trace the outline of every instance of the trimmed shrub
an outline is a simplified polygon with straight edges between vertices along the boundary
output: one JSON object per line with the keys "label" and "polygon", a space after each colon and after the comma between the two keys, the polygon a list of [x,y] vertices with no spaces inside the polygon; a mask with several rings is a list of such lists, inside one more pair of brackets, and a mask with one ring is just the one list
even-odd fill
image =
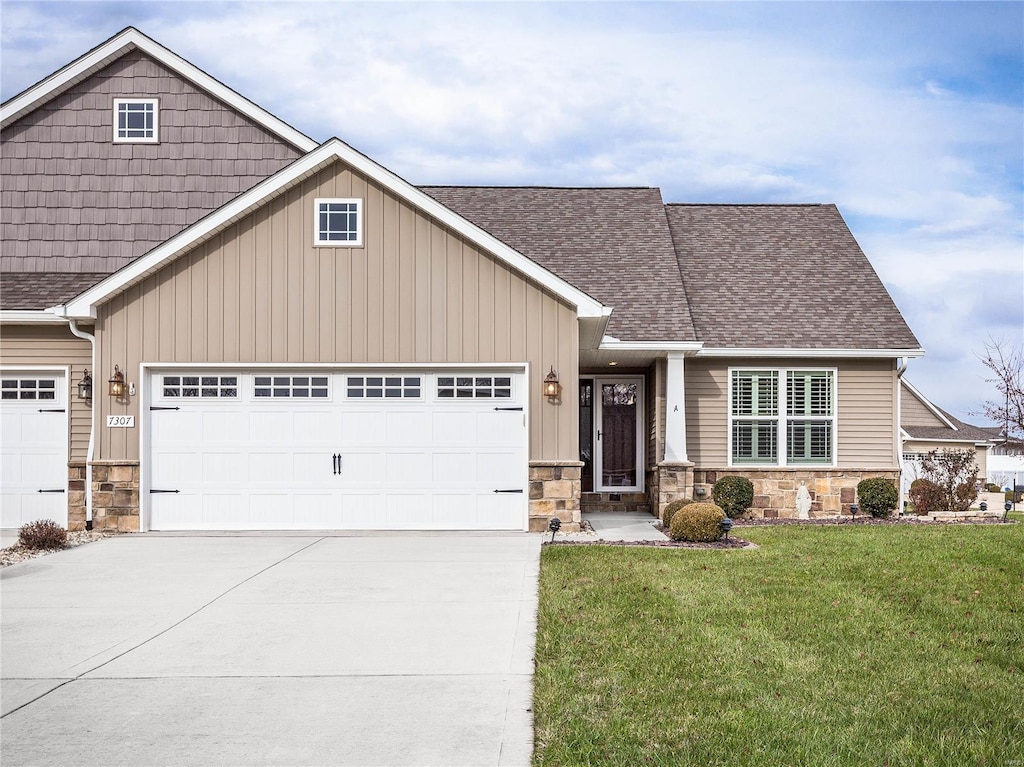
{"label": "trimmed shrub", "polygon": [[729,517],[734,518],[744,515],[753,503],[753,486],[751,481],[745,477],[729,475],[721,478],[713,485],[712,496],[715,505],[719,506]]}
{"label": "trimmed shrub", "polygon": [[667,504],[663,516],[663,526],[667,531],[670,527],[671,521],[674,515],[682,508],[687,505],[694,503],[695,501],[691,499],[678,499]]}
{"label": "trimmed shrub", "polygon": [[991,482],[986,484],[986,492],[993,493],[998,493],[1003,492],[1001,486]]}
{"label": "trimmed shrub", "polygon": [[39,520],[23,525],[19,530],[19,544],[25,548],[37,550],[50,549],[61,549],[67,547],[67,531],[52,520]]}
{"label": "trimmed shrub", "polygon": [[894,509],[898,506],[899,498],[898,492],[893,481],[883,477],[876,477],[861,480],[857,486],[857,494],[859,505],[865,512],[869,512],[874,517],[888,517]]}
{"label": "trimmed shrub", "polygon": [[932,511],[942,510],[944,506],[943,491],[937,484],[928,479],[920,478],[911,483],[909,494],[910,503],[914,506],[916,515],[924,515]]}
{"label": "trimmed shrub", "polygon": [[722,508],[712,503],[693,502],[681,508],[673,515],[670,527],[670,536],[672,540],[681,541],[710,542],[719,540],[723,534],[719,524],[727,516]]}

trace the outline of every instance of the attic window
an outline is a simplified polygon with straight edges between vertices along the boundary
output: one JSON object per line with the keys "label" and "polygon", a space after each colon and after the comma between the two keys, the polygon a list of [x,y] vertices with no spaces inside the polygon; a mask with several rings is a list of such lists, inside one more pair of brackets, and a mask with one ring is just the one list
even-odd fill
{"label": "attic window", "polygon": [[318,198],[315,202],[314,245],[333,247],[341,246],[358,247],[362,246],[362,200],[350,198],[334,198],[330,199]]}
{"label": "attic window", "polygon": [[158,143],[159,104],[157,99],[114,99],[113,130],[113,142],[118,143]]}

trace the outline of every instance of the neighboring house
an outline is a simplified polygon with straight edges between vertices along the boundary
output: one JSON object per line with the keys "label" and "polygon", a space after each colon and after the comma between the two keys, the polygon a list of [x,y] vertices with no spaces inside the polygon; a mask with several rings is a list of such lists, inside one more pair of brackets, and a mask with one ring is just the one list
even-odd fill
{"label": "neighboring house", "polygon": [[969,450],[974,452],[978,470],[978,479],[984,486],[989,475],[989,457],[996,440],[992,429],[974,426],[961,421],[932,403],[906,379],[901,378],[901,409],[900,422],[903,441],[903,477],[902,484],[904,495],[909,489],[910,483],[921,475],[920,461],[929,452],[947,450]]}
{"label": "neighboring house", "polygon": [[755,514],[792,516],[801,481],[813,491],[815,514],[848,514],[859,479],[900,474],[899,379],[907,359],[924,353],[833,205],[665,205],[657,188],[415,187],[336,138],[319,145],[131,27],[3,105],[0,299],[4,484],[3,527],[49,516],[74,529],[87,525],[121,529],[543,529],[555,515],[574,530],[582,508],[647,508],[656,513],[675,497],[708,494],[717,476],[740,473],[755,481]]}

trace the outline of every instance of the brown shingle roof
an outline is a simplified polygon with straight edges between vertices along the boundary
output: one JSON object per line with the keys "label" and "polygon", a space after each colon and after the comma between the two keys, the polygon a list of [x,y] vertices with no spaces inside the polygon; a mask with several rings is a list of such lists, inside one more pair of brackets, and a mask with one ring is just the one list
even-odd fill
{"label": "brown shingle roof", "polygon": [[448,187],[429,186],[420,189],[511,247],[610,307],[614,308],[606,333],[622,340],[697,340],[676,261],[659,189],[653,188]]}
{"label": "brown shingle roof", "polygon": [[84,291],[109,275],[102,273],[23,272],[4,272],[0,278],[0,310],[42,310],[64,302]]}
{"label": "brown shingle roof", "polygon": [[834,205],[671,205],[666,210],[698,337],[707,347],[772,348],[915,349],[920,346]]}
{"label": "brown shingle roof", "polygon": [[929,400],[925,399],[923,394],[913,392],[906,387],[909,382],[903,380],[902,395],[905,403],[907,397],[916,397],[924,403],[939,412],[946,419],[956,427],[955,429],[945,425],[921,425],[904,423],[901,417],[901,427],[913,440],[960,440],[972,442],[985,441],[1000,441],[1001,427],[981,427],[963,422]]}

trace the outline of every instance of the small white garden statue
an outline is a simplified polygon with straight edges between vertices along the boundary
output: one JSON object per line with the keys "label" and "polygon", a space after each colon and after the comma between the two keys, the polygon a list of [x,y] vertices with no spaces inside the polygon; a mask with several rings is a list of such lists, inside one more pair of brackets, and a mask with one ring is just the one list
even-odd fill
{"label": "small white garden statue", "polygon": [[812,502],[809,492],[802,480],[796,496],[796,505],[799,519],[809,519],[809,512],[811,508]]}

